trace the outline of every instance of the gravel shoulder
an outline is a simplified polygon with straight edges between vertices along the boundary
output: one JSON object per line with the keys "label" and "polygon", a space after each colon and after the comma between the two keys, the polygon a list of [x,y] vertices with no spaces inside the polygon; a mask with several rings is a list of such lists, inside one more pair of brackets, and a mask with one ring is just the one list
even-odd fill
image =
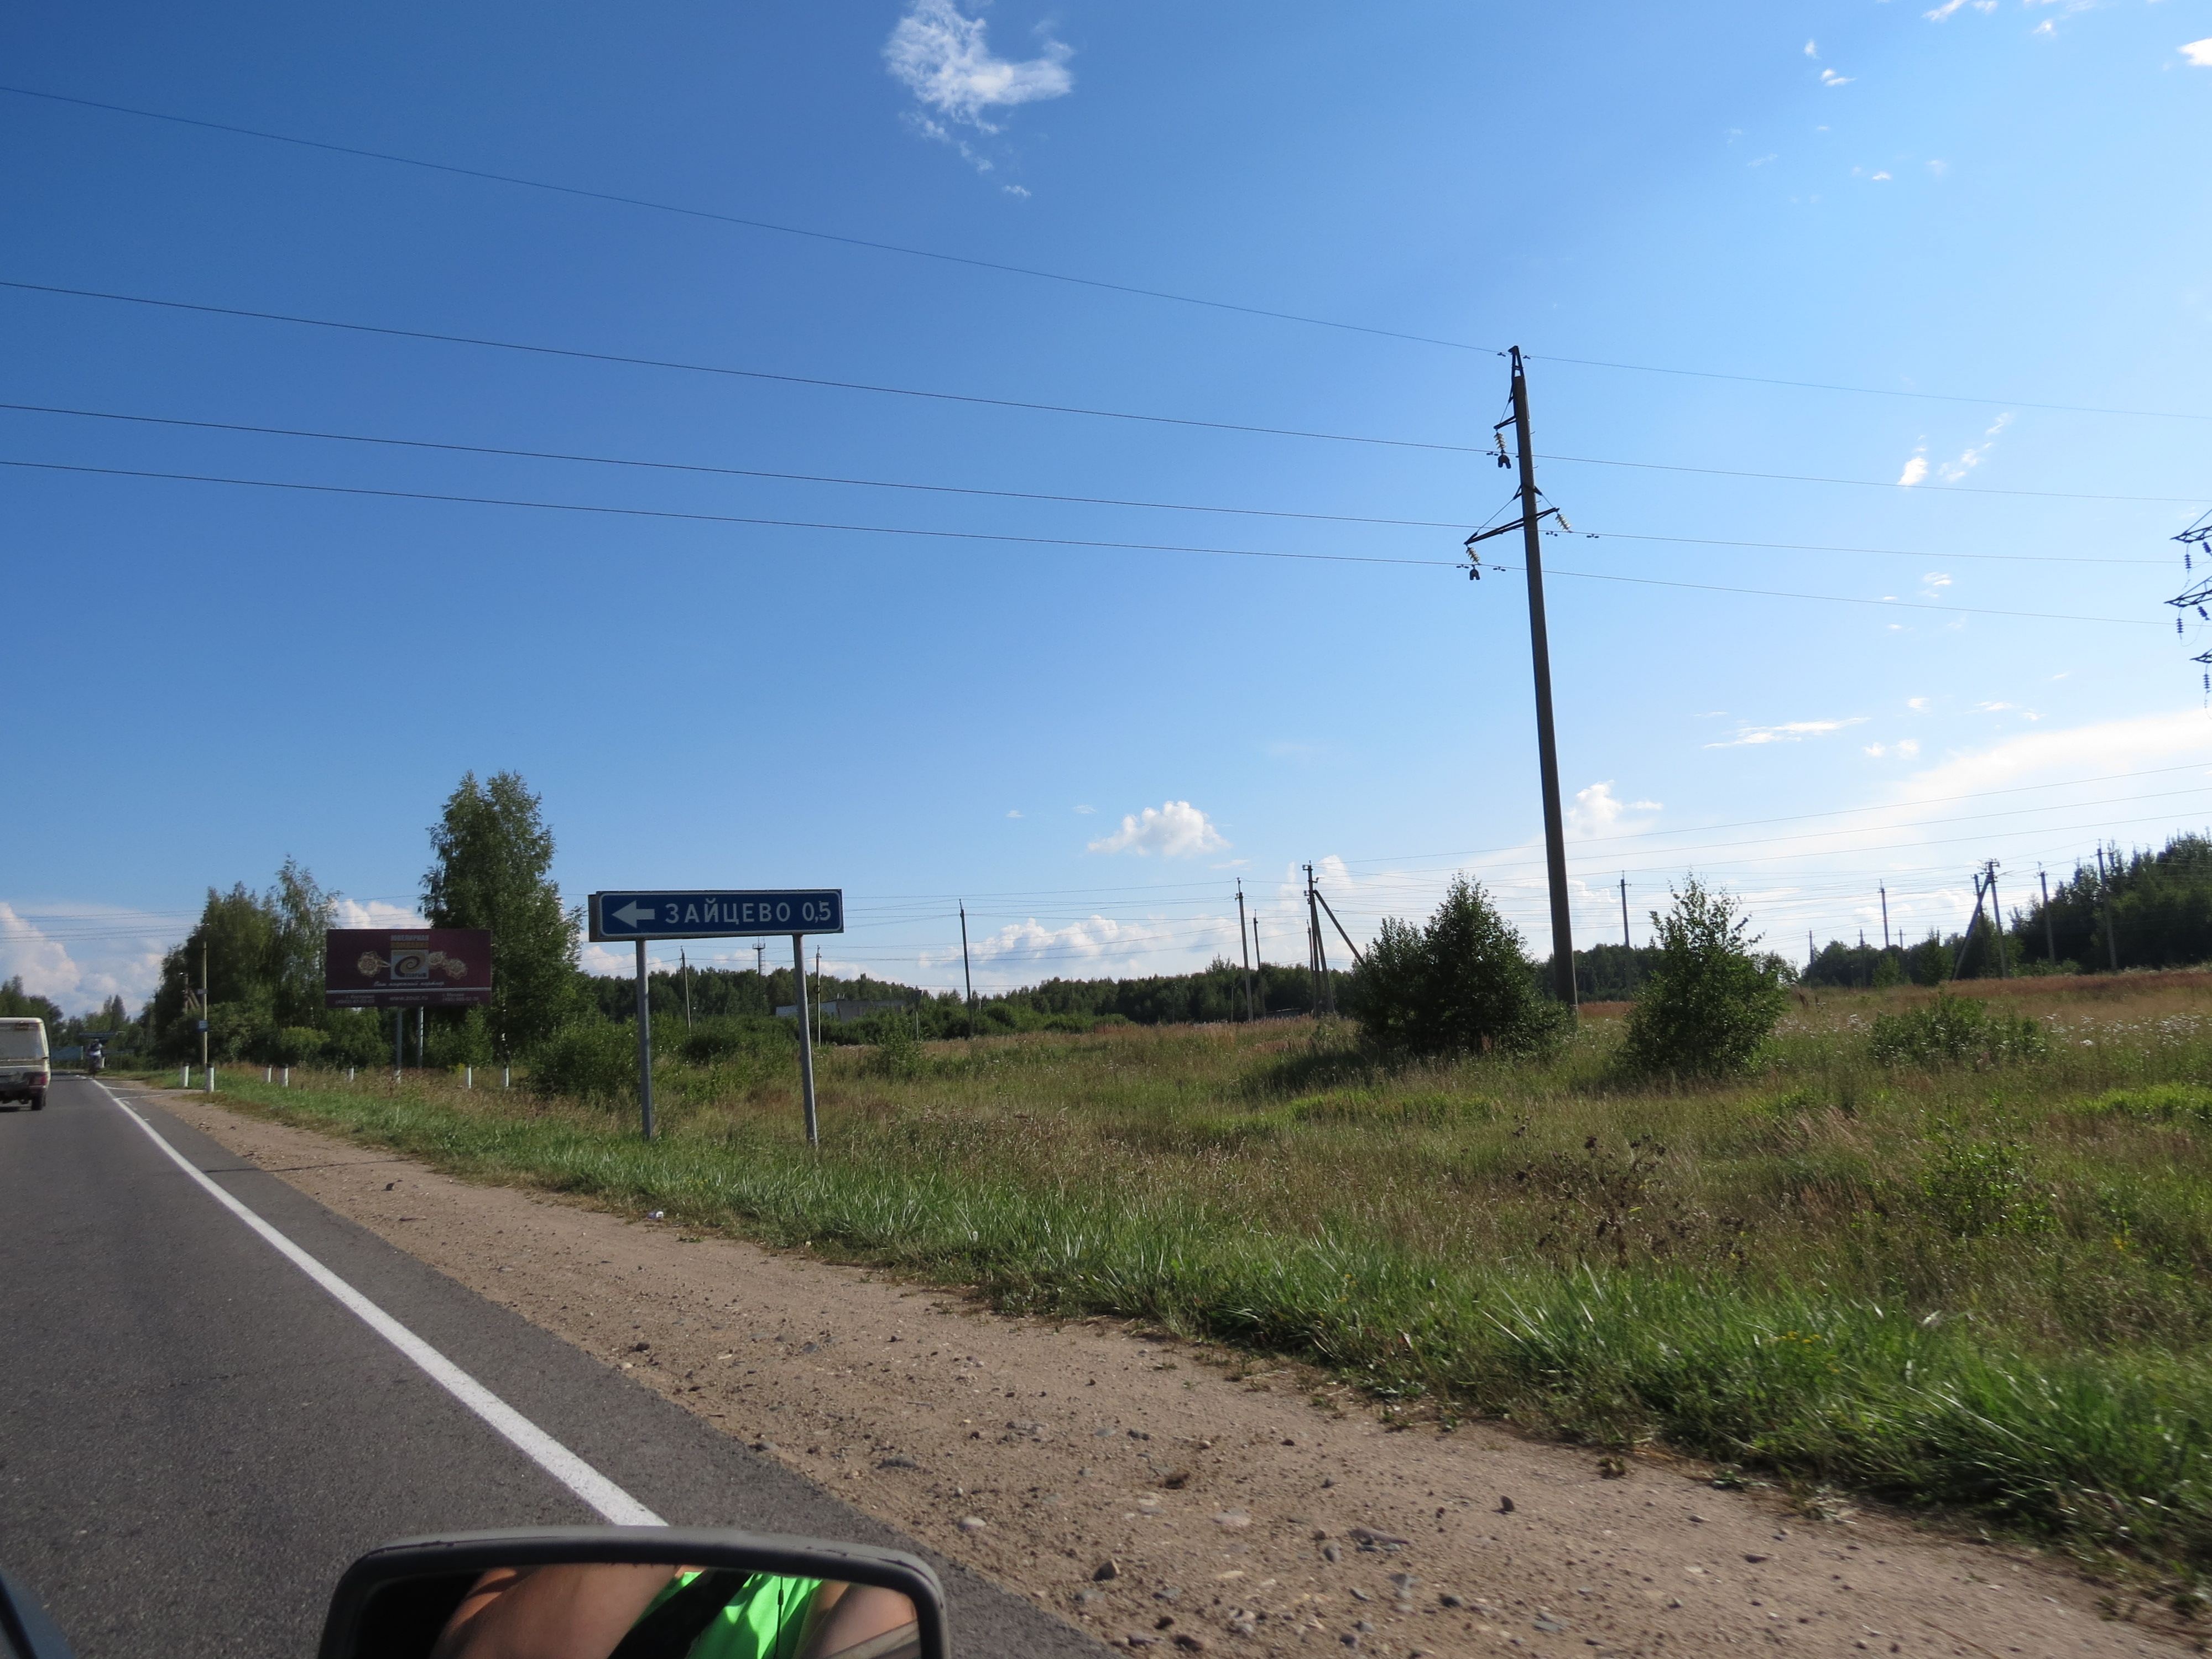
{"label": "gravel shoulder", "polygon": [[1638,1458],[1613,1474],[1590,1452],[1528,1442],[1490,1425],[1395,1427],[1302,1369],[1248,1370],[1242,1358],[1101,1321],[1060,1323],[995,1316],[951,1291],[590,1208],[555,1196],[460,1182],[374,1148],[222,1109],[203,1096],[127,1086],[331,1208],[897,1528],[1117,1646],[1238,1655],[1698,1654],[1748,1650],[2089,1659],[2195,1650],[2166,1632],[2101,1617],[2095,1589],[2061,1566],[2024,1553],[1945,1539],[1882,1516],[1808,1520],[1769,1492],[1717,1491],[1688,1463]]}

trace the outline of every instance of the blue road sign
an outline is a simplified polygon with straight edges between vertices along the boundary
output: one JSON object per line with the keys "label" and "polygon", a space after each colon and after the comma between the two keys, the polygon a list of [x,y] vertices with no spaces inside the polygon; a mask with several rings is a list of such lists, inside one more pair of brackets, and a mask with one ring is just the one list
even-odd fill
{"label": "blue road sign", "polygon": [[589,938],[599,942],[730,937],[742,934],[842,933],[842,890],[797,890],[763,891],[605,891],[589,896]]}

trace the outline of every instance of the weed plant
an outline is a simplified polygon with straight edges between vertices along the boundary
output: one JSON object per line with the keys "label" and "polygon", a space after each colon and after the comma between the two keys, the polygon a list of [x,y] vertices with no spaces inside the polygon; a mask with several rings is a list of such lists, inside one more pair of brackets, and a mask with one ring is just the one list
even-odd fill
{"label": "weed plant", "polygon": [[371,1079],[235,1091],[258,1109],[420,1154],[471,1177],[528,1182],[977,1289],[1009,1310],[1128,1316],[1330,1365],[1390,1400],[1421,1397],[1611,1448],[1645,1440],[2131,1554],[2184,1580],[2212,1570],[2212,980],[2166,975],[2130,994],[2051,979],[2006,987],[2007,1019],[2033,1022],[2039,1043],[2012,1042],[2000,1067],[1972,1044],[1877,1042],[1875,1034],[1995,1018],[1914,988],[1799,994],[1754,1066],[1723,1082],[1638,1082],[1619,1062],[1620,1021],[1589,1018],[1551,1056],[1383,1063],[1333,1024],[1155,1028],[833,1050],[820,1054],[823,1150],[803,1146],[792,1054],[752,1046],[665,1063],[657,1079],[662,1139],[639,1141],[629,1106]]}

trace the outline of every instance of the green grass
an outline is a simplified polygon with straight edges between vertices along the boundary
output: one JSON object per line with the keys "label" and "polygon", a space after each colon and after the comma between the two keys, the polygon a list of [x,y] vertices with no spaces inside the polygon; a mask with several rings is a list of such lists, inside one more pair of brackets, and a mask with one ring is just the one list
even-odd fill
{"label": "green grass", "polygon": [[936,1045],[889,1066],[867,1049],[822,1055],[822,1152],[801,1144],[793,1081],[775,1066],[668,1066],[658,1081],[664,1139],[642,1144],[622,1111],[447,1086],[319,1079],[287,1092],[231,1073],[223,1091],[265,1112],[416,1153],[467,1177],[529,1183],[977,1289],[1009,1310],[1126,1316],[1329,1366],[1378,1393],[1611,1446],[1644,1441],[2126,1554],[2182,1582],[2212,1574],[2212,981],[2163,981],[2126,997],[2048,989],[2004,1000],[2045,1026],[2042,1055],[1994,1066],[1875,1063],[1871,1021],[1920,994],[1833,994],[1799,1006],[1759,1073],[1726,1088],[1650,1089],[1615,1076],[1616,1022],[1592,1020],[1555,1061],[1381,1069],[1337,1033],[1287,1027],[1139,1030]]}

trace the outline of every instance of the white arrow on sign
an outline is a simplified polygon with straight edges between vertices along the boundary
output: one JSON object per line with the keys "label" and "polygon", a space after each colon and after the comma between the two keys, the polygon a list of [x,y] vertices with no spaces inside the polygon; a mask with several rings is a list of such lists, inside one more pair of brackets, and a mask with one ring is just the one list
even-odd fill
{"label": "white arrow on sign", "polygon": [[613,918],[632,927],[654,920],[658,912],[653,907],[641,907],[633,900],[622,908],[611,913]]}

